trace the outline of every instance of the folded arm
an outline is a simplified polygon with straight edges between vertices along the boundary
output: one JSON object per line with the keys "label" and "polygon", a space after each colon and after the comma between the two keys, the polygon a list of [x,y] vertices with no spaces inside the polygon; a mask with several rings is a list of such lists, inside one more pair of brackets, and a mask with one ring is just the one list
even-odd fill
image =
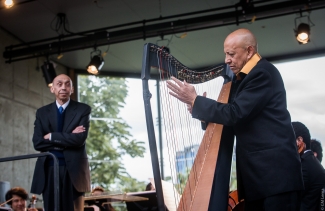
{"label": "folded arm", "polygon": [[36,115],[36,119],[34,123],[34,130],[33,139],[33,143],[35,150],[44,152],[45,151],[54,150],[55,148],[55,146],[46,138],[44,138],[44,134],[48,133],[44,129],[42,121],[42,118],[39,110],[37,110]]}
{"label": "folded arm", "polygon": [[55,145],[59,147],[66,147],[73,148],[82,146],[85,144],[87,136],[88,136],[89,124],[90,114],[91,110],[88,106],[83,112],[80,117],[80,119],[76,127],[70,132],[52,132],[51,135],[51,142]]}
{"label": "folded arm", "polygon": [[[91,109],[92,108],[88,107],[83,110],[81,114],[79,112],[75,118],[79,118],[78,122],[74,123],[74,126],[71,132],[50,132],[51,128],[47,128],[45,131],[46,126],[45,124],[39,111],[37,111],[36,115],[36,119],[34,125],[34,129],[33,142],[35,150],[40,151],[46,151],[58,149],[58,148],[63,149],[68,147],[71,148],[76,148],[84,145],[88,134],[89,126],[89,121]],[[48,139],[51,135],[51,140]]]}

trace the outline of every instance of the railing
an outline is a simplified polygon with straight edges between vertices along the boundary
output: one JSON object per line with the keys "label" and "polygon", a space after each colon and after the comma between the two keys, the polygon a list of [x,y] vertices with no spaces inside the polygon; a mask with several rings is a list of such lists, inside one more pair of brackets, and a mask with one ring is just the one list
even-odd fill
{"label": "railing", "polygon": [[43,152],[43,153],[34,154],[24,155],[9,157],[0,158],[0,162],[4,162],[11,161],[27,159],[45,156],[51,156],[54,162],[54,166],[53,164],[54,170],[54,211],[59,211],[59,179],[58,174],[59,176],[58,162],[56,157],[51,153],[47,152]]}

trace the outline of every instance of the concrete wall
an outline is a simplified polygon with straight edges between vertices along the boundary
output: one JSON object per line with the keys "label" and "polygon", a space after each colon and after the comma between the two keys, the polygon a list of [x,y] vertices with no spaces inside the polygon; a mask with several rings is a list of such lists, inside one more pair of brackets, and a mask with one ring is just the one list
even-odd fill
{"label": "concrete wall", "polygon": [[[33,147],[32,140],[34,124],[36,109],[42,106],[53,102],[55,98],[46,85],[41,70],[39,66],[43,64],[46,58],[33,59],[15,62],[7,65],[4,58],[0,56],[0,158],[5,157],[37,153]],[[24,160],[0,163],[0,181],[9,181],[11,187],[20,186],[25,188],[29,193],[36,159]],[[2,56],[6,46],[13,44],[18,44],[19,42],[0,29],[0,51]],[[56,68],[56,74],[67,73],[67,69],[59,64]]]}

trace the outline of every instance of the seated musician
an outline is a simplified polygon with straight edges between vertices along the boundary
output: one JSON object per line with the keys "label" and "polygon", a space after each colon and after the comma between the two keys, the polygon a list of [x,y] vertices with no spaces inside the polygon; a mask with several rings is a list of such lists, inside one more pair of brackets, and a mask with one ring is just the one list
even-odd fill
{"label": "seated musician", "polygon": [[310,134],[308,129],[305,125],[300,122],[292,122],[293,128],[295,132],[298,151],[300,155],[305,189],[302,193],[301,211],[314,211],[321,210],[319,206],[321,205],[321,191],[325,186],[325,170],[317,159],[314,155],[310,148]]}
{"label": "seated musician", "polygon": [[323,151],[321,143],[316,139],[311,139],[311,150],[313,151],[314,155],[319,161],[320,162],[322,162],[323,155]]}
{"label": "seated musician", "polygon": [[98,186],[94,188],[93,188],[91,192],[91,195],[102,195],[104,192],[104,188],[103,188],[99,186]]}
{"label": "seated musician", "polygon": [[[26,190],[20,187],[14,187],[7,192],[5,196],[6,201],[13,199],[6,204],[8,204],[10,205],[13,211],[25,211],[27,206],[28,192],[27,194]],[[27,211],[38,211],[38,209],[34,208],[28,208]]]}
{"label": "seated musician", "polygon": [[[91,194],[92,196],[103,195],[105,191],[103,190],[105,189],[99,186],[98,186],[94,188],[93,188],[91,192]],[[99,207],[101,211],[115,211],[115,210],[112,206],[111,204],[107,204],[101,205],[102,204],[97,204],[95,205]]]}
{"label": "seated musician", "polygon": [[146,187],[145,191],[150,191],[155,190],[155,188],[151,182],[147,184]]}

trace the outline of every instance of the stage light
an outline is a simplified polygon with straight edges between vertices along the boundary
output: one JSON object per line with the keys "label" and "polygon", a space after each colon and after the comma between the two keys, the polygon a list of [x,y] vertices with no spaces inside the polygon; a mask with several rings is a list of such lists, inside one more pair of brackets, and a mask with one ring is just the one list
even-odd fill
{"label": "stage light", "polygon": [[[310,37],[311,27],[315,26],[311,20],[310,18],[310,14],[306,15],[303,15],[302,12],[301,12],[299,17],[296,17],[295,20],[295,26],[294,33],[295,31],[295,36],[299,44],[307,44],[309,41],[310,43]],[[297,21],[298,19],[300,23],[298,26]]]}
{"label": "stage light", "polygon": [[300,45],[301,44],[307,44],[310,40],[310,28],[309,24],[303,23],[301,23],[296,30],[296,38]]}
{"label": "stage light", "polygon": [[13,0],[5,0],[4,4],[6,8],[11,8],[14,4]]}
{"label": "stage light", "polygon": [[44,63],[41,67],[43,74],[44,79],[45,77],[45,81],[48,87],[51,87],[53,84],[52,83],[55,77],[56,77],[56,73],[54,68],[53,63],[49,62],[44,62]]}
{"label": "stage light", "polygon": [[97,75],[103,66],[104,65],[104,61],[100,51],[98,50],[91,53],[91,55],[96,52],[96,55],[92,56],[91,57],[91,60],[87,67],[87,71],[92,74]]}

